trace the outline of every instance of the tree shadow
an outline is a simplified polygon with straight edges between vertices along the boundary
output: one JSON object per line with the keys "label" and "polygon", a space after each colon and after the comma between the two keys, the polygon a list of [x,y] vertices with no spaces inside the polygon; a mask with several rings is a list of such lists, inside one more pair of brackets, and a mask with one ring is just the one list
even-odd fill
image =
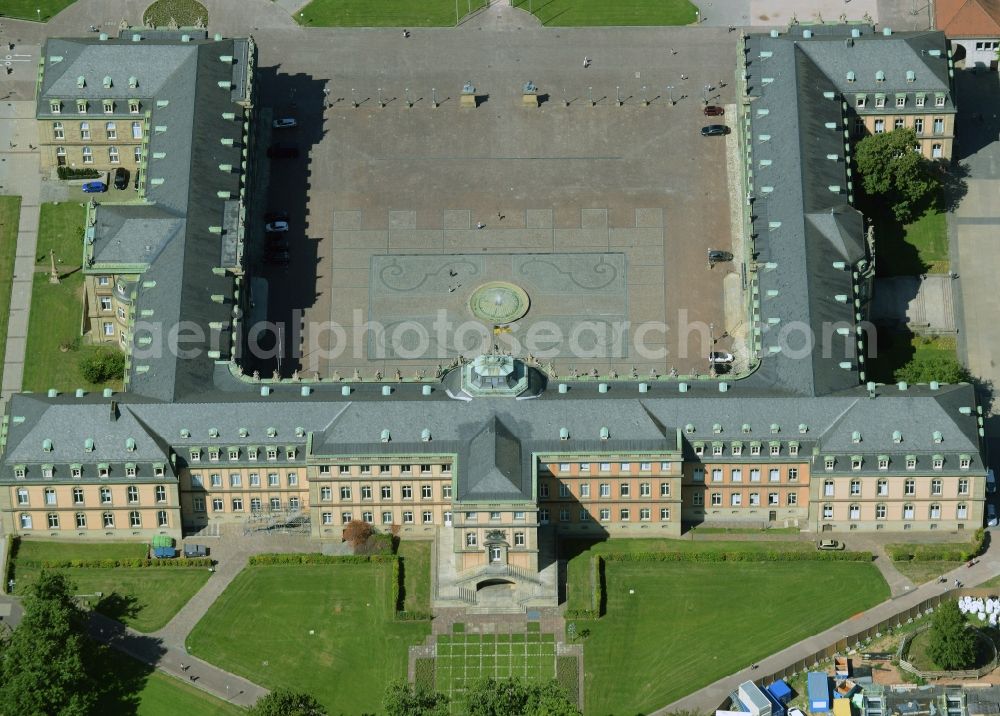
{"label": "tree shadow", "polygon": [[870,331],[866,345],[868,359],[867,363],[869,379],[879,383],[891,384],[896,382],[895,371],[910,362],[917,352],[912,343],[915,334],[905,326],[892,325],[877,325],[875,331]]}
{"label": "tree shadow", "polygon": [[968,184],[967,179],[971,173],[968,163],[957,163],[949,167],[942,166],[942,170],[940,174],[941,188],[936,205],[939,211],[948,212],[955,211],[968,191]]}
{"label": "tree shadow", "polygon": [[130,657],[107,645],[94,643],[91,670],[93,681],[97,686],[98,697],[93,713],[114,714],[121,716],[129,716],[137,714],[141,699],[141,693],[154,670],[151,666]]}
{"label": "tree shadow", "polygon": [[103,595],[93,606],[96,611],[116,621],[125,622],[138,616],[143,607],[134,595],[113,593]]}

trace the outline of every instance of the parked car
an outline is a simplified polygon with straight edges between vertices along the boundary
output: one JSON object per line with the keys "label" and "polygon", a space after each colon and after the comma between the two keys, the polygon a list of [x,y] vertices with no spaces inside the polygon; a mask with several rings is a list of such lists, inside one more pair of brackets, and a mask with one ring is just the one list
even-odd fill
{"label": "parked car", "polygon": [[987,507],[986,513],[987,517],[987,526],[992,527],[997,526],[998,522],[996,507],[991,503],[987,503],[986,507]]}
{"label": "parked car", "polygon": [[278,265],[287,265],[290,259],[290,255],[288,251],[278,251],[274,252],[267,252],[264,259],[266,263]]}
{"label": "parked car", "polygon": [[295,158],[299,156],[299,150],[298,145],[286,143],[277,143],[270,146],[267,151],[267,156],[270,158]]}
{"label": "parked car", "polygon": [[701,128],[701,136],[719,136],[728,134],[730,132],[730,128],[725,125],[713,124],[715,125],[708,125]]}
{"label": "parked car", "polygon": [[733,261],[733,253],[726,251],[708,249],[708,258],[711,263]]}
{"label": "parked car", "polygon": [[289,212],[282,210],[274,210],[276,211],[271,211],[265,214],[264,218],[266,222],[279,221],[288,221],[289,217]]}
{"label": "parked car", "polygon": [[724,108],[719,106],[713,105],[709,105],[704,108],[704,116],[720,116],[724,115]]}
{"label": "parked car", "polygon": [[[271,252],[288,252],[290,248],[288,242],[280,239],[274,239],[269,241],[266,247],[266,251]],[[276,236],[282,236],[281,234]]]}
{"label": "parked car", "polygon": [[95,180],[96,181],[88,181],[82,185],[82,191],[85,193],[102,193],[107,190],[107,186],[104,182]]}
{"label": "parked car", "polygon": [[723,351],[714,351],[709,354],[709,362],[713,364],[729,364],[734,361],[734,357],[731,353]]}
{"label": "parked car", "polygon": [[841,550],[845,549],[845,544],[837,540],[831,539],[822,539],[817,544],[817,549],[822,550]]}
{"label": "parked car", "polygon": [[289,229],[289,225],[287,221],[276,221],[265,224],[265,232],[287,232]]}
{"label": "parked car", "polygon": [[208,554],[208,549],[205,545],[193,544],[186,544],[183,550],[185,558],[197,558],[206,557]]}
{"label": "parked car", "polygon": [[129,180],[129,172],[123,167],[118,167],[115,172],[114,177],[114,181],[113,183],[116,190],[124,190],[127,188]]}
{"label": "parked car", "polygon": [[994,494],[997,490],[997,486],[996,481],[995,474],[992,468],[987,470],[986,481],[986,492],[989,494]]}
{"label": "parked car", "polygon": [[287,117],[273,120],[272,125],[273,129],[280,129],[293,128],[297,126],[297,120],[293,118]]}
{"label": "parked car", "polygon": [[270,242],[279,241],[283,241],[287,239],[287,232],[266,232],[265,235],[266,239]]}

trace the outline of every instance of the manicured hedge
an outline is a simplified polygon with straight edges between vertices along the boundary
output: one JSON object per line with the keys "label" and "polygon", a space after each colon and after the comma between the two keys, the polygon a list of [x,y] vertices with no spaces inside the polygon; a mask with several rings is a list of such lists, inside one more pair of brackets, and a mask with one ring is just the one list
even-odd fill
{"label": "manicured hedge", "polygon": [[982,553],[986,537],[986,530],[978,529],[975,533],[972,541],[968,543],[955,543],[903,544],[892,544],[886,545],[886,550],[892,561],[967,561]]}
{"label": "manicured hedge", "polygon": [[331,556],[311,553],[297,554],[266,553],[251,556],[248,564],[257,566],[272,565],[307,564],[320,565],[337,564],[389,563],[399,559],[394,555],[341,555]]}
{"label": "manicured hedge", "polygon": [[89,560],[18,560],[18,566],[25,568],[59,569],[68,568],[148,568],[171,567],[210,567],[214,564],[212,558],[204,558],[148,559],[136,558]]}
{"label": "manicured hedge", "polygon": [[605,594],[605,559],[600,555],[593,555],[590,563],[592,578],[592,588],[590,602],[592,606],[588,609],[567,609],[565,613],[565,619],[596,619],[603,615],[606,603]]}
{"label": "manicured hedge", "polygon": [[58,178],[63,180],[78,179],[88,179],[97,178],[102,175],[98,170],[91,168],[78,168],[62,166],[57,168],[57,174]]}
{"label": "manicured hedge", "polygon": [[5,536],[5,561],[0,570],[3,582],[0,586],[0,593],[7,593],[7,586],[9,582],[13,577],[13,554],[16,544],[13,535],[9,534]]}
{"label": "manicured hedge", "polygon": [[578,705],[579,695],[579,666],[578,657],[574,656],[557,656],[556,662],[556,679],[559,685],[566,691],[566,695],[574,705]]}
{"label": "manicured hedge", "polygon": [[841,551],[785,551],[781,552],[761,551],[707,551],[631,553],[608,553],[602,556],[604,560],[615,562],[777,562],[822,561],[871,562],[874,556],[869,552]]}
{"label": "manicured hedge", "polygon": [[414,682],[416,687],[431,692],[435,691],[435,660],[431,658],[417,658],[415,661],[415,675]]}

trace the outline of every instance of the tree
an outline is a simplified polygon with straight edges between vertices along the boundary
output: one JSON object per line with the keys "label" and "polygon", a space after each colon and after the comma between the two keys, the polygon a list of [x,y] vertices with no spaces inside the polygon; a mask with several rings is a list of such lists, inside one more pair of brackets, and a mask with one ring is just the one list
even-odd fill
{"label": "tree", "polygon": [[327,716],[327,712],[324,707],[311,696],[307,694],[293,691],[287,688],[278,688],[257,700],[255,704],[249,709],[250,716]]}
{"label": "tree", "polygon": [[367,522],[360,520],[352,520],[344,527],[343,534],[343,539],[351,544],[352,546],[357,547],[364,545],[374,532],[373,527]]}
{"label": "tree", "polygon": [[466,696],[470,716],[580,716],[581,712],[569,700],[563,687],[555,680],[544,683],[528,683],[522,680],[511,678],[503,680],[489,678],[476,681],[468,691]]}
{"label": "tree", "polygon": [[968,626],[965,618],[953,599],[941,603],[935,611],[930,632],[930,639],[927,649],[927,653],[937,666],[945,670],[957,670],[969,668],[976,662],[976,635]]}
{"label": "tree", "polygon": [[87,616],[72,598],[73,587],[63,574],[43,571],[35,583],[31,585],[23,603],[24,615],[20,624],[0,648],[0,682],[4,685],[0,692],[0,714],[48,714],[52,716],[84,716],[91,712],[100,684],[87,673],[86,664],[91,663],[92,648],[85,637]]}
{"label": "tree", "polygon": [[931,381],[937,381],[947,383],[956,383],[970,381],[970,376],[968,370],[952,356],[929,355],[915,357],[903,366],[895,371],[894,376],[897,381],[904,381],[910,383],[927,383]]}
{"label": "tree", "polygon": [[382,706],[388,716],[449,716],[449,699],[445,694],[430,691],[418,686],[412,687],[408,682],[400,680],[390,683],[384,694]]}
{"label": "tree", "polygon": [[855,147],[855,161],[865,192],[870,196],[883,196],[891,205],[896,219],[903,224],[912,220],[918,207],[936,194],[941,184],[935,164],[913,149],[917,144],[916,132],[908,127],[889,132],[869,135],[860,140]]}
{"label": "tree", "polygon": [[125,356],[121,351],[111,348],[101,348],[82,357],[79,364],[82,375],[87,381],[93,384],[99,384],[111,379],[123,377],[125,365]]}

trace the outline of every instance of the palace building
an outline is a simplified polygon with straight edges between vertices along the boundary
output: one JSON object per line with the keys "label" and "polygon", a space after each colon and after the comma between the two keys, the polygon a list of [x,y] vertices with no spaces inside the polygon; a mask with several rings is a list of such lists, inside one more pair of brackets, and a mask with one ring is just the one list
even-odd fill
{"label": "palace building", "polygon": [[[251,224],[263,210],[254,203],[255,167],[259,165],[254,42],[175,31],[123,30],[119,38],[49,39],[43,53],[37,114],[49,161],[113,167],[111,146],[139,172],[141,203],[92,202],[83,246],[88,336],[121,344],[129,353],[125,392],[21,394],[10,399],[2,424],[3,460],[0,466],[0,528],[4,533],[56,539],[146,539],[161,533],[179,538],[221,525],[249,526],[269,514],[274,524],[304,525],[316,540],[339,541],[345,524],[358,519],[409,538],[436,539],[435,603],[469,603],[478,585],[498,577],[515,583],[520,606],[554,603],[557,536],[677,537],[686,523],[794,527],[811,532],[976,530],[983,522],[986,469],[982,457],[982,415],[971,384],[873,384],[866,374],[867,322],[876,253],[853,202],[849,139],[859,118],[873,132],[879,117],[926,120],[927,156],[950,156],[954,109],[947,47],[941,33],[874,34],[870,28],[794,29],[792,34],[751,36],[746,43],[741,115],[747,197],[749,369],[735,376],[566,377],[530,358],[494,352],[458,358],[435,377],[369,381],[248,375],[238,356],[248,329]],[[170,328],[181,321],[200,328],[178,351],[168,345]],[[116,137],[82,138],[82,125],[116,123]]]}

